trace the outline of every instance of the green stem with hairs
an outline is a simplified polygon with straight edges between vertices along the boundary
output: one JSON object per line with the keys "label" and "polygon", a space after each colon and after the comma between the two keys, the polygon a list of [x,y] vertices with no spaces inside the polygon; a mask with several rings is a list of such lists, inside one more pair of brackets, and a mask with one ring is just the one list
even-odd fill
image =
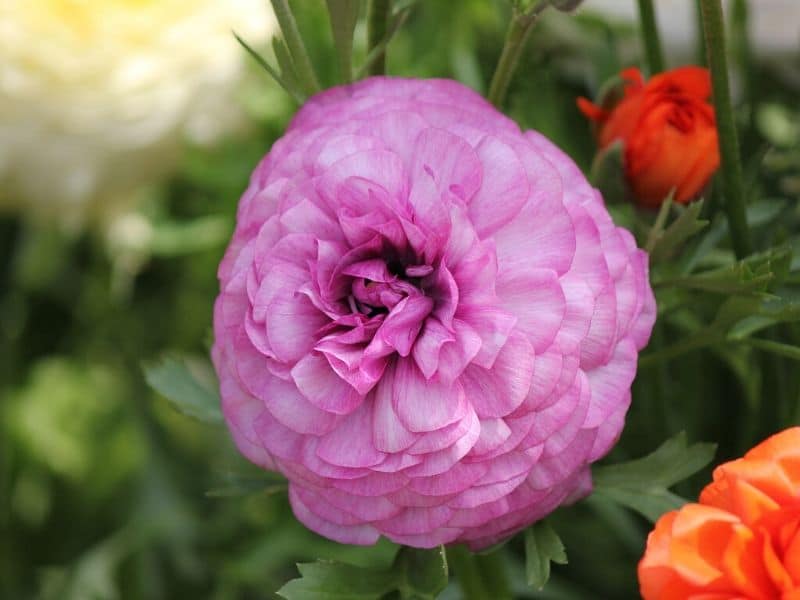
{"label": "green stem with hairs", "polygon": [[655,11],[653,0],[638,0],[638,4],[640,19],[640,29],[650,76],[654,75],[664,70],[665,66],[660,38],[657,26]]}
{"label": "green stem with hairs", "polygon": [[517,67],[525,44],[530,33],[541,12],[549,6],[549,2],[547,0],[536,3],[524,11],[515,6],[506,36],[502,52],[492,78],[488,95],[488,100],[498,108],[503,104],[510,82]]}
{"label": "green stem with hairs", "polygon": [[741,259],[752,253],[752,244],[746,219],[744,189],[737,133],[735,125],[729,86],[723,15],[720,0],[700,0],[702,25],[708,63],[711,73],[713,97],[718,133],[718,142],[720,151],[722,187],[725,199],[724,204],[729,224],[733,248],[737,258]]}

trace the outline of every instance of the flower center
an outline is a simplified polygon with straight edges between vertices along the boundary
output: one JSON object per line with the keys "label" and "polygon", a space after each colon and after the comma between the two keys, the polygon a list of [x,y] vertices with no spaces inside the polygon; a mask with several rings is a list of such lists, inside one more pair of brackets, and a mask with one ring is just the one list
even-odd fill
{"label": "flower center", "polygon": [[[372,273],[359,277],[354,277],[347,301],[349,307],[352,312],[372,317],[389,314],[405,297],[425,296],[423,278],[432,273],[434,269],[429,265],[418,265],[404,266],[398,261],[388,261],[381,265],[372,261],[365,261],[373,264],[362,265]],[[359,268],[354,271],[363,270]]]}

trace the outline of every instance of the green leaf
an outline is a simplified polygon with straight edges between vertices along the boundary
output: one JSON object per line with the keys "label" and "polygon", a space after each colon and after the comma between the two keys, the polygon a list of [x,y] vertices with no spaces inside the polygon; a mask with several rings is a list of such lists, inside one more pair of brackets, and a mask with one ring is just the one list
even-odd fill
{"label": "green leaf", "polygon": [[299,104],[303,103],[305,99],[305,95],[296,87],[294,80],[284,77],[280,74],[255,50],[250,46],[235,32],[232,33],[238,42],[251,56],[273,79],[277,83]]}
{"label": "green leaf", "polygon": [[312,64],[292,11],[287,0],[270,0],[293,64],[295,73],[298,81],[307,95],[315,94],[321,89]]}
{"label": "green leaf", "polygon": [[394,14],[390,23],[387,28],[386,34],[382,40],[372,48],[365,59],[363,64],[358,69],[355,75],[356,80],[364,77],[369,71],[372,66],[381,56],[385,51],[393,38],[405,22],[409,15],[413,2],[406,6],[398,9]]}
{"label": "green leaf", "polygon": [[215,376],[209,363],[202,359],[167,355],[156,362],[143,367],[146,381],[155,390],[168,399],[178,411],[204,422],[216,424],[223,422]]}
{"label": "green leaf", "polygon": [[663,443],[652,453],[642,458],[618,464],[597,467],[593,468],[594,493],[606,497],[635,510],[654,522],[666,511],[678,508],[687,501],[667,489],[697,472],[712,461],[716,448],[714,444],[705,443],[687,444],[687,435],[683,432]]}
{"label": "green leaf", "polygon": [[766,291],[770,283],[774,280],[780,281],[787,275],[789,266],[791,262],[791,246],[783,245],[758,254],[752,255],[742,260],[723,267],[701,272],[696,274],[668,279],[654,281],[654,285],[679,287],[717,293],[732,294],[736,293],[741,294]]}
{"label": "green leaf", "polygon": [[686,241],[708,225],[708,221],[699,218],[704,201],[699,200],[682,209],[680,215],[665,229],[652,231],[648,237],[648,243],[647,248],[652,262],[659,262],[671,257],[675,250]]}
{"label": "green leaf", "polygon": [[431,550],[403,547],[398,554],[393,567],[394,572],[398,578],[398,588],[401,598],[419,600],[434,600],[447,585],[448,581],[448,567],[444,547],[440,546]]}
{"label": "green leaf", "polygon": [[318,561],[314,563],[302,563],[297,565],[301,577],[290,581],[276,592],[288,600],[373,600],[378,599],[396,588],[396,574],[391,570],[369,569],[332,561]]}
{"label": "green leaf", "polygon": [[526,557],[526,575],[528,584],[539,591],[544,587],[550,576],[550,565],[552,561],[558,564],[567,564],[567,557],[564,546],[558,535],[546,521],[541,520],[526,529],[524,534]]}
{"label": "green leaf", "polygon": [[353,34],[358,17],[360,5],[360,0],[326,0],[333,33],[333,37],[339,61],[340,75],[345,83],[351,82],[353,77],[352,64]]}
{"label": "green leaf", "polygon": [[279,67],[281,76],[285,82],[295,90],[299,97],[303,97],[300,83],[298,82],[294,66],[288,49],[284,40],[279,36],[273,36],[271,43],[275,57]]}
{"label": "green leaf", "polygon": [[756,339],[749,339],[743,340],[747,345],[780,356],[796,360],[800,360],[800,347],[770,340]]}
{"label": "green leaf", "polygon": [[623,161],[623,145],[622,141],[616,141],[604,149],[598,152],[591,165],[589,179],[593,186],[599,189],[607,203],[621,202],[628,196],[627,185],[625,181]]}
{"label": "green leaf", "polygon": [[290,581],[279,590],[278,594],[289,600],[369,600],[378,599],[391,592],[398,592],[401,598],[411,600],[434,600],[448,583],[448,569],[443,545],[431,550],[402,547],[390,569],[366,568],[333,561],[298,564],[301,577]]}

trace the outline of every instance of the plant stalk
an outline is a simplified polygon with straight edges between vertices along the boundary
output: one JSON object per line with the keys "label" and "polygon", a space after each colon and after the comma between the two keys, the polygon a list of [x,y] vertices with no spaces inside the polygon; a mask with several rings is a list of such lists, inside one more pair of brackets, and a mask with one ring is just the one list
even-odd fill
{"label": "plant stalk", "polygon": [[640,20],[640,31],[643,43],[650,76],[652,76],[664,70],[665,66],[660,38],[658,30],[653,0],[638,0],[638,5]]}
{"label": "plant stalk", "polygon": [[298,80],[308,95],[312,95],[320,91],[320,84],[314,71],[313,66],[301,36],[295,19],[287,0],[271,0],[273,9],[291,57]]}
{"label": "plant stalk", "polygon": [[725,208],[731,234],[732,245],[737,258],[741,259],[752,253],[752,245],[746,218],[743,180],[738,141],[730,94],[723,18],[721,0],[700,0],[702,25],[708,63],[711,73],[713,97],[718,133],[718,142],[721,160],[721,174]]}
{"label": "plant stalk", "polygon": [[496,107],[500,108],[504,101],[511,80],[517,67],[528,36],[542,11],[550,4],[546,1],[541,1],[524,11],[515,8],[507,32],[502,52],[492,78],[488,95],[488,100]]}
{"label": "plant stalk", "polygon": [[[384,40],[387,34],[391,12],[392,4],[392,0],[370,0],[367,9],[367,49],[368,53],[381,44]],[[368,67],[368,76],[381,75],[385,74],[386,66],[386,50],[384,49],[375,58]]]}

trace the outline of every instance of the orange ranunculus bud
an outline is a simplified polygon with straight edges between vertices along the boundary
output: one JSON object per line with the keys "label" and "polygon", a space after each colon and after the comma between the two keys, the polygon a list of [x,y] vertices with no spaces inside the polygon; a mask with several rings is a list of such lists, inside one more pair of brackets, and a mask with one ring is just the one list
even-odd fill
{"label": "orange ranunculus bud", "polygon": [[702,491],[699,501],[663,515],[648,538],[646,551],[637,569],[643,600],[680,600],[684,599],[723,600],[729,599],[784,600],[800,600],[800,427],[794,427],[772,436],[748,452],[743,458],[723,464],[715,469],[712,482]]}
{"label": "orange ranunculus bud", "polygon": [[597,125],[596,133],[601,151],[617,139],[623,142],[625,176],[635,201],[643,206],[658,207],[673,189],[675,202],[685,203],[697,197],[719,165],[716,124],[713,107],[709,102],[711,88],[709,71],[704,68],[689,66],[671,70],[655,76],[645,83],[639,70],[633,67],[622,71],[623,88],[617,98],[612,99],[610,106],[599,106],[584,98],[578,98],[579,110]]}

